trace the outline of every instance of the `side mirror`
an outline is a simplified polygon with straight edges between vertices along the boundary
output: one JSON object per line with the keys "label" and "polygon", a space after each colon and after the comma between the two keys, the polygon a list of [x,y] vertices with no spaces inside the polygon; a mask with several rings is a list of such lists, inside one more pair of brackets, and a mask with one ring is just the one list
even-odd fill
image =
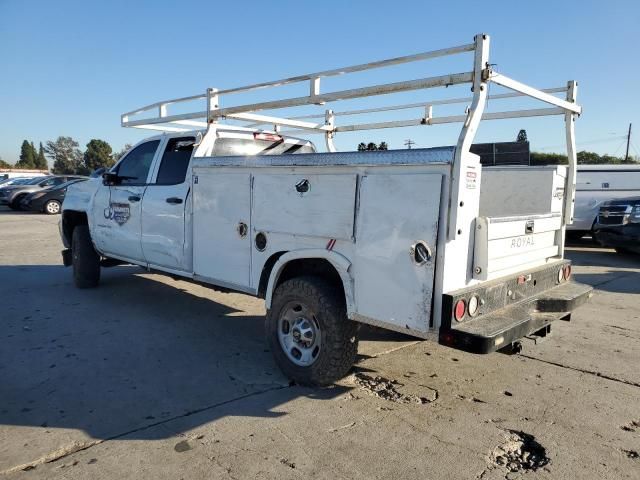
{"label": "side mirror", "polygon": [[101,176],[105,173],[106,169],[107,168],[101,167],[92,172],[90,175],[91,178],[96,178]]}
{"label": "side mirror", "polygon": [[108,186],[112,186],[117,185],[119,176],[114,172],[109,172],[107,171],[102,174],[103,181],[103,185]]}

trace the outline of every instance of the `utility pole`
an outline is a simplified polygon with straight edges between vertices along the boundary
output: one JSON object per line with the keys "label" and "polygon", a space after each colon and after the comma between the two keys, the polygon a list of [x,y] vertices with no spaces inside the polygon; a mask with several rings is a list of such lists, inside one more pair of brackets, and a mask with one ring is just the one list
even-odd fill
{"label": "utility pole", "polygon": [[408,149],[411,149],[414,144],[415,146],[415,142],[410,139],[406,139],[408,140],[405,140],[404,145],[407,146]]}
{"label": "utility pole", "polygon": [[628,161],[631,133],[632,124],[630,122],[629,126],[627,138],[626,152],[625,157],[625,163]]}

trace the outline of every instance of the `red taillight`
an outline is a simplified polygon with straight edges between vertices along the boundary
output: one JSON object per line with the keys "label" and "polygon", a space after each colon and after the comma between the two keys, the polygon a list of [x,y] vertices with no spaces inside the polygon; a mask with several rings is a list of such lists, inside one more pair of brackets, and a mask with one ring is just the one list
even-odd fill
{"label": "red taillight", "polygon": [[454,307],[454,317],[456,321],[461,321],[465,314],[466,310],[466,304],[465,300],[461,299],[456,302],[456,303]]}
{"label": "red taillight", "polygon": [[563,272],[564,280],[568,280],[570,279],[572,268],[571,270],[571,265],[567,265],[563,268]]}
{"label": "red taillight", "polygon": [[283,140],[283,137],[279,135],[275,134],[265,133],[255,132],[254,135],[254,139],[257,140],[263,140],[268,141],[279,142]]}

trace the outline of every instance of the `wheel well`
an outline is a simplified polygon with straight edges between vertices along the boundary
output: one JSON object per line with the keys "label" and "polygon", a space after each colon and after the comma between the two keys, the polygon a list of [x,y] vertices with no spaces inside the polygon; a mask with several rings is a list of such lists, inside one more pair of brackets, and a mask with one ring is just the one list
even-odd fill
{"label": "wheel well", "polygon": [[[321,278],[337,288],[344,294],[344,288],[342,280],[338,272],[331,262],[324,258],[305,258],[301,259],[295,259],[290,261],[284,266],[277,279],[273,289],[282,283],[292,278],[303,276],[313,276]],[[273,265],[272,265],[266,278],[264,289],[265,294],[268,281]],[[282,252],[278,257],[286,252]]]}
{"label": "wheel well", "polygon": [[71,245],[72,238],[75,227],[81,225],[88,225],[88,221],[87,216],[85,212],[71,211],[64,211],[62,217],[62,229],[63,233],[68,245]]}

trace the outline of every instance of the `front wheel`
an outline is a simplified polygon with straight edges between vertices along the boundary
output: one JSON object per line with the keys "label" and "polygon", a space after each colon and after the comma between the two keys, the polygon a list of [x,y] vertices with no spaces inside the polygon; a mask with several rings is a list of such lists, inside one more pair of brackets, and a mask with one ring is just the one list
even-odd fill
{"label": "front wheel", "polygon": [[19,211],[21,208],[20,203],[26,194],[21,194],[23,195],[18,195],[14,200],[9,203],[9,207],[13,210]]}
{"label": "front wheel", "polygon": [[100,256],[95,250],[92,243],[88,226],[84,225],[79,225],[74,228],[72,238],[72,261],[74,284],[79,288],[92,288],[98,285],[100,278]]}
{"label": "front wheel", "polygon": [[276,363],[287,376],[298,384],[323,386],[330,384],[346,375],[356,359],[358,343],[358,324],[347,318],[343,293],[328,282],[318,277],[298,277],[286,281],[277,287],[266,320],[266,332]]}
{"label": "front wheel", "polygon": [[55,200],[50,200],[45,204],[44,208],[44,212],[47,214],[52,215],[59,214],[61,209],[61,207],[60,202],[59,202]]}

